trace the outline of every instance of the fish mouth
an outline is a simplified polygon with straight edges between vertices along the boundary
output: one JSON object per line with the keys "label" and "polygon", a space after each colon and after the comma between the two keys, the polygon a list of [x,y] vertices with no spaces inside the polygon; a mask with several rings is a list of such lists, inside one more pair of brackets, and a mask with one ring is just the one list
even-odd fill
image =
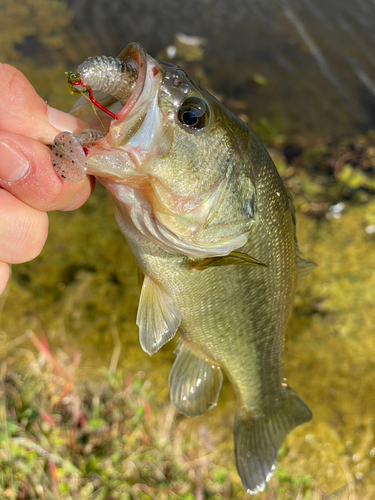
{"label": "fish mouth", "polygon": [[132,111],[143,91],[145,85],[147,73],[147,62],[148,56],[146,51],[140,43],[136,42],[132,42],[125,47],[119,56],[119,60],[125,62],[131,60],[135,62],[138,71],[138,75],[133,89],[128,99],[116,116],[117,120],[124,120],[128,114]]}
{"label": "fish mouth", "polygon": [[[130,43],[117,59],[100,56],[88,59],[78,67],[78,84],[97,92],[91,102],[82,103],[97,120],[96,128],[101,128],[101,138],[85,144],[87,151],[81,151],[84,174],[94,175],[111,193],[115,201],[118,221],[135,230],[169,253],[181,254],[195,258],[227,255],[233,250],[241,247],[247,242],[247,227],[242,227],[239,235],[233,230],[230,235],[214,235],[215,224],[211,222],[218,207],[231,190],[222,183],[228,183],[230,178],[228,169],[224,179],[217,179],[209,192],[195,196],[174,194],[173,188],[166,187],[159,177],[163,178],[164,168],[162,159],[167,157],[173,144],[175,109],[178,104],[164,82],[170,78],[170,69],[147,54],[144,48],[138,43]],[[65,137],[62,146],[62,151],[69,159],[72,138]],[[94,113],[92,107],[95,98],[102,105],[101,112]],[[77,163],[74,157],[72,162],[68,162],[66,168],[71,169]],[[112,119],[106,112],[110,109]],[[166,95],[169,105],[165,104]]]}
{"label": "fish mouth", "polygon": [[[104,67],[110,58],[98,57],[94,58],[90,58],[79,66],[76,73],[71,73],[80,79],[82,68],[87,69],[91,64],[91,76],[95,72],[102,76],[94,84],[88,83],[86,88],[90,90],[94,100],[90,99],[83,95],[78,100],[68,111],[72,115],[76,116],[86,122],[90,128],[105,130],[107,133],[115,115],[115,121],[122,121],[131,113],[143,92],[147,78],[148,62],[156,63],[147,53],[140,43],[132,42],[125,47],[116,60],[111,59],[118,62],[117,73],[119,73],[120,63],[123,63],[122,72],[126,73],[129,67],[131,71],[136,71],[137,75],[135,80],[130,87],[126,90],[126,83],[113,84],[106,88],[106,72],[108,72],[110,79],[113,68]],[[125,85],[124,91],[129,91],[126,100],[119,98],[120,90],[119,85]],[[95,101],[100,104],[100,108],[94,108]],[[120,75],[114,75],[117,79]],[[82,92],[82,86],[78,91]]]}
{"label": "fish mouth", "polygon": [[[115,118],[110,124],[108,138],[113,147],[124,147],[128,144],[131,149],[133,145],[134,153],[140,148],[144,151],[152,146],[144,138],[147,135],[152,138],[159,122],[156,118],[159,113],[157,112],[158,104],[157,96],[159,91],[163,74],[163,70],[159,62],[152,58],[139,43],[129,43],[119,56],[119,60],[125,63],[131,61],[131,63],[137,67],[137,78],[132,87],[131,92],[122,103],[122,108],[117,110]],[[135,146],[134,141],[130,144],[131,139],[136,136],[140,129],[144,130],[141,136],[143,144],[138,144],[138,148]],[[146,121],[148,126],[143,126]]]}

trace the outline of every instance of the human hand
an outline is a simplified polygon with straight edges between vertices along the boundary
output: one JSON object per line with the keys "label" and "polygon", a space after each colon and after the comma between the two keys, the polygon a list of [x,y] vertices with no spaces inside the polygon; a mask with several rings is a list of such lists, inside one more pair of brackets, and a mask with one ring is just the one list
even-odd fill
{"label": "human hand", "polygon": [[0,62],[0,251],[0,294],[3,292],[9,278],[9,264],[15,264],[32,260],[40,253],[45,243],[48,231],[48,217],[46,212],[53,210],[72,210],[82,205],[90,195],[94,187],[93,177],[87,177],[75,184],[65,182],[54,171],[51,159],[51,150],[46,145],[51,144],[55,136],[62,131],[78,132],[88,125],[72,116],[50,107],[46,103],[35,91],[24,75],[13,67]]}

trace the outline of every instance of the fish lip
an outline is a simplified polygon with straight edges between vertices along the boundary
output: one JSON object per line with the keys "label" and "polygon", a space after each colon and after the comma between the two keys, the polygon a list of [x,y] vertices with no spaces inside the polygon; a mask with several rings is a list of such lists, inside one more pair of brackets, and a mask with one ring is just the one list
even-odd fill
{"label": "fish lip", "polygon": [[140,43],[136,42],[132,42],[126,46],[119,56],[120,61],[125,61],[131,59],[137,64],[138,72],[138,76],[133,91],[122,108],[116,115],[116,119],[119,121],[123,121],[129,114],[132,111],[141,95],[144,88],[147,74],[147,62],[148,56],[146,51]]}

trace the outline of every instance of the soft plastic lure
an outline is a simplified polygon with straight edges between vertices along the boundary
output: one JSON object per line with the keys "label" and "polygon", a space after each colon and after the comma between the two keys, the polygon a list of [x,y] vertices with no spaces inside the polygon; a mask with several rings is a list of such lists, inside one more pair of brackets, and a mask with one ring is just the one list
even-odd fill
{"label": "soft plastic lure", "polygon": [[[89,58],[78,67],[76,72],[67,74],[70,93],[83,95],[88,92],[90,102],[116,120],[116,116],[97,101],[93,95],[93,91],[103,92],[111,96],[124,105],[128,99],[134,87],[138,75],[137,64],[131,59],[125,61],[105,56],[97,56]],[[53,155],[52,161],[55,171],[64,179],[71,182],[79,182],[86,176],[87,172],[86,156],[88,152],[87,147],[106,135],[106,133],[95,129],[85,129],[77,137],[68,132],[62,132],[55,137],[52,147]]]}
{"label": "soft plastic lure", "polygon": [[52,161],[56,173],[65,180],[72,182],[79,182],[87,175],[87,165],[86,161],[87,147],[106,135],[106,133],[95,129],[85,129],[79,135],[74,136],[69,132],[62,132],[55,137],[52,147],[53,154]]}
{"label": "soft plastic lure", "polygon": [[135,62],[131,60],[125,61],[105,56],[95,56],[89,58],[77,68],[77,72],[71,73],[67,73],[69,86],[72,93],[80,93],[87,92],[92,103],[110,116],[115,119],[117,117],[98,102],[93,95],[93,91],[101,91],[113,97],[124,105],[133,90],[138,74],[137,68]]}

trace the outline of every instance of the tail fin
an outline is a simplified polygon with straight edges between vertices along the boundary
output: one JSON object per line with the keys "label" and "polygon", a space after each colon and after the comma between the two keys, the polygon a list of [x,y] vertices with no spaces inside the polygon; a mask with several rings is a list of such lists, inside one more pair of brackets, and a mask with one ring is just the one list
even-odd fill
{"label": "tail fin", "polygon": [[249,493],[253,494],[263,491],[274,470],[277,451],[289,432],[295,427],[310,420],[312,416],[311,411],[293,390],[287,387],[283,393],[283,399],[274,413],[269,415],[254,416],[237,413],[234,425],[234,438],[236,461],[238,472],[243,484],[247,489]]}

